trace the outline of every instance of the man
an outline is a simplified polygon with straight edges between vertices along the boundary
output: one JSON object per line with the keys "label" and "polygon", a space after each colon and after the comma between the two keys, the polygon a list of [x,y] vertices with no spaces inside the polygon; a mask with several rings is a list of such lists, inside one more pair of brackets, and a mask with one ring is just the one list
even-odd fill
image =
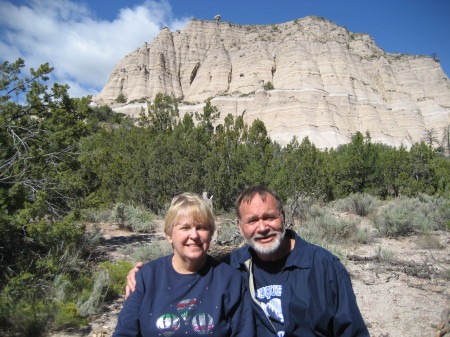
{"label": "man", "polygon": [[[292,336],[333,336],[364,337],[369,335],[358,307],[349,276],[341,262],[327,250],[304,241],[292,230],[285,229],[285,217],[281,201],[275,193],[262,186],[255,186],[244,191],[238,198],[235,206],[239,229],[245,240],[247,245],[238,249],[225,258],[226,262],[240,271],[246,279],[246,283],[253,300],[253,307],[258,337],[273,336],[283,337]],[[127,295],[134,287],[134,274],[138,268],[134,268],[128,276]]]}

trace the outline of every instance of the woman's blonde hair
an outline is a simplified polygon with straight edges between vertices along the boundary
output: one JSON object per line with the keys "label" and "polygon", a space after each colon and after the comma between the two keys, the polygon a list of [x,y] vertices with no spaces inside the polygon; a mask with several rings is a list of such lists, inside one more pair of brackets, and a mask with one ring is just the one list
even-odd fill
{"label": "woman's blonde hair", "polygon": [[173,198],[165,218],[164,231],[166,235],[171,235],[174,226],[180,215],[190,215],[198,222],[209,225],[211,232],[211,236],[214,235],[215,229],[215,219],[212,211],[203,197],[195,193],[185,192]]}

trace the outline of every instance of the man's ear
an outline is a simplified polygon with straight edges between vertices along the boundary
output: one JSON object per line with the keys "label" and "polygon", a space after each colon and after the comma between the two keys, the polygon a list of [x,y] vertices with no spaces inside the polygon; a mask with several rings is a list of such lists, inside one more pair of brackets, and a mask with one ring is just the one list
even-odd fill
{"label": "man's ear", "polygon": [[241,235],[243,235],[243,233],[241,223],[239,219],[236,221],[236,223],[237,225]]}

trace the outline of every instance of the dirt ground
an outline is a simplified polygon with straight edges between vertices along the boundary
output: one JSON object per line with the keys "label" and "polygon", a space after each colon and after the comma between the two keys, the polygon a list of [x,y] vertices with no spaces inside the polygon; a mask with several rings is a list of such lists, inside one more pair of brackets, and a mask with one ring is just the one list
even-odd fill
{"label": "dirt ground", "polygon": [[[359,306],[372,337],[419,337],[450,336],[450,332],[446,333],[435,328],[441,323],[441,313],[450,307],[450,232],[436,232],[426,236],[413,236],[399,239],[375,238],[370,243],[344,248],[347,256],[346,266],[351,275],[353,286]],[[93,317],[88,328],[78,331],[56,333],[50,337],[77,337],[81,336],[98,337],[107,337],[112,335],[124,299],[121,298],[112,303],[105,303],[97,316]],[[113,259],[118,259],[117,247],[136,242],[141,243],[151,241],[156,235],[138,235],[121,231],[114,227],[103,225],[102,229],[105,238],[106,248]],[[158,233],[157,237],[162,237],[162,233]]]}
{"label": "dirt ground", "polygon": [[[449,270],[450,266],[450,233],[434,233],[434,237],[442,244],[442,249],[429,249],[417,248],[422,238],[415,236],[398,240],[388,239],[379,239],[367,246],[361,246],[357,248],[357,255],[361,257],[368,257],[375,256],[379,248],[377,247],[395,252],[395,261],[389,262],[375,261],[349,261],[346,266],[350,273],[360,309],[372,336],[379,337],[383,336],[398,337],[419,337],[436,336],[436,328],[441,321],[441,314],[445,309],[450,308]],[[355,252],[348,252],[350,258]]]}

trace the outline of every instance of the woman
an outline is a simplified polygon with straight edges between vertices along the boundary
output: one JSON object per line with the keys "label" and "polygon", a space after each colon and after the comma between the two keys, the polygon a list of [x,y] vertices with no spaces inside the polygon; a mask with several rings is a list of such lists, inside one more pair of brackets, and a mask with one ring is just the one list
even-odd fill
{"label": "woman", "polygon": [[167,239],[173,248],[173,254],[147,263],[139,271],[136,276],[136,289],[126,301],[118,319],[118,323],[113,336],[197,336],[201,335],[220,336],[254,336],[254,324],[250,296],[247,296],[241,275],[239,271],[210,257],[207,253],[215,228],[214,216],[202,197],[192,193],[184,193],[173,198],[166,216],[164,229]]}

